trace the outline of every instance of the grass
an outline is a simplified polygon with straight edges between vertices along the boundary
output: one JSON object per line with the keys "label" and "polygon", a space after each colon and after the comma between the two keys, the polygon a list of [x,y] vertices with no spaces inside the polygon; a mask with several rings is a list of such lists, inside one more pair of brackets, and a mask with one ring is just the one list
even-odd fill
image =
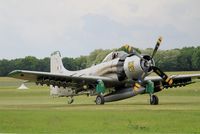
{"label": "grass", "polygon": [[125,100],[117,102],[108,103],[102,106],[96,106],[94,103],[94,97],[79,96],[75,98],[75,102],[71,105],[67,105],[67,98],[53,98],[49,96],[49,91],[48,87],[38,87],[33,84],[29,84],[30,89],[26,90],[21,90],[15,89],[20,85],[18,80],[7,78],[0,78],[0,133],[74,133],[95,133],[99,134],[104,133],[125,133],[123,134],[131,133],[200,133],[200,82],[181,88],[174,88],[163,91],[157,94],[159,97],[160,105],[154,106],[149,105],[149,99],[148,95],[141,95]]}

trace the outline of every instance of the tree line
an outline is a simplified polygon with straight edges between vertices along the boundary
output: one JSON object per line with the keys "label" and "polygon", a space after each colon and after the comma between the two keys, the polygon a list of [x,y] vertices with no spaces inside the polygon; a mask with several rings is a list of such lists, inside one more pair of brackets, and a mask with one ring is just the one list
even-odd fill
{"label": "tree line", "polygon": [[[160,67],[163,71],[195,71],[200,70],[200,46],[196,47],[185,47],[181,49],[163,50],[159,50],[154,58],[155,60],[156,66]],[[50,58],[47,57],[42,59],[38,59],[32,56],[28,56],[24,58],[12,59],[13,60],[4,59],[0,60],[0,76],[5,76],[10,72],[14,70],[20,69],[21,70],[43,71],[48,72],[50,71]],[[69,70],[77,70],[86,68],[94,64],[98,64],[99,63],[104,59],[106,55],[113,51],[121,50],[125,51],[127,51],[122,48],[118,48],[120,49],[105,49],[107,50],[99,49],[95,50],[92,52],[87,56],[82,56],[75,58],[66,57],[62,58],[64,66]],[[153,50],[152,48],[148,48],[144,50],[141,50],[137,48],[135,48],[139,53],[152,55]]]}

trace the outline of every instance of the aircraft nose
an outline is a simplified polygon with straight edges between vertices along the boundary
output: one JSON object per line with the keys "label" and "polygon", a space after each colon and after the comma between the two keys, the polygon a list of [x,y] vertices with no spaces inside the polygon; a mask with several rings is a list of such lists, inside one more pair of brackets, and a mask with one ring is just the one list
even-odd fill
{"label": "aircraft nose", "polygon": [[142,60],[141,58],[141,66],[144,72],[151,72],[152,70],[152,68],[151,67],[155,65],[154,61],[149,55],[144,55]]}

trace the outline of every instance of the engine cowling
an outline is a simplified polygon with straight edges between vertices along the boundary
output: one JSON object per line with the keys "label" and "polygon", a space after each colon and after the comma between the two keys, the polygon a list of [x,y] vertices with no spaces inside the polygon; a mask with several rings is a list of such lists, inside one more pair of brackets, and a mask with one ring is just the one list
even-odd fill
{"label": "engine cowling", "polygon": [[143,70],[140,65],[140,58],[134,55],[135,56],[127,57],[125,60],[124,65],[124,69],[126,76],[130,79],[138,79],[140,75],[141,76],[143,72]]}
{"label": "engine cowling", "polygon": [[151,70],[150,66],[155,64],[153,60],[149,57],[151,56],[146,55],[142,55],[143,59],[142,59],[135,55],[134,55],[130,57],[128,57],[126,58],[124,64],[124,70],[127,77],[127,78],[135,80],[141,79],[141,77],[144,73],[145,71],[145,75],[147,75],[151,73],[152,72],[152,68]]}

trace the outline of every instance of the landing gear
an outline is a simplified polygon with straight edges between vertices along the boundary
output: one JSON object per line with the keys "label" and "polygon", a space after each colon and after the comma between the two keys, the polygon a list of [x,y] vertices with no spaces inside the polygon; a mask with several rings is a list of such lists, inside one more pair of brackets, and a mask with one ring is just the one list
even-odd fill
{"label": "landing gear", "polygon": [[95,101],[97,105],[103,105],[105,101],[103,96],[101,95],[99,95],[97,96]]}
{"label": "landing gear", "polygon": [[68,100],[68,104],[72,104],[74,101],[73,96],[70,96]]}
{"label": "landing gear", "polygon": [[153,105],[158,105],[159,101],[159,98],[155,95],[150,95],[150,104]]}

